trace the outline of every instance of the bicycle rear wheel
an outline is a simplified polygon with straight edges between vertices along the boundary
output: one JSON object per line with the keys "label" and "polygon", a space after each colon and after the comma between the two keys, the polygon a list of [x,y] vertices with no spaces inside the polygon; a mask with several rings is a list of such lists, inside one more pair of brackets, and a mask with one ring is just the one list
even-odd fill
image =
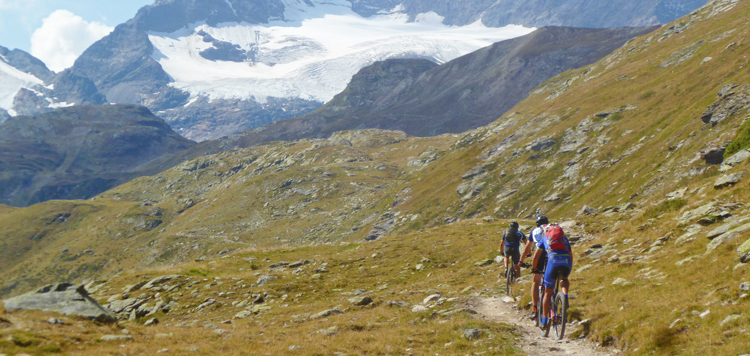
{"label": "bicycle rear wheel", "polygon": [[564,297],[562,293],[558,293],[554,301],[553,300],[552,311],[554,317],[552,321],[552,325],[555,333],[556,340],[562,340],[564,336],[567,320],[567,304]]}
{"label": "bicycle rear wheel", "polygon": [[515,279],[515,272],[513,267],[512,266],[506,270],[506,295],[511,296],[512,289],[512,285]]}
{"label": "bicycle rear wheel", "polygon": [[540,327],[541,325],[541,320],[543,316],[543,310],[544,292],[545,288],[544,290],[543,281],[542,284],[540,284],[538,292],[539,296],[537,310],[537,317],[535,321],[535,326]]}

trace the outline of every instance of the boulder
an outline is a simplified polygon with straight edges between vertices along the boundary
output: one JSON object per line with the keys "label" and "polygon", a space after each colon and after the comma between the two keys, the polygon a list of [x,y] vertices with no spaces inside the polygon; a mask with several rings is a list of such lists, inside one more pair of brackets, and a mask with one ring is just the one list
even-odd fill
{"label": "boulder", "polygon": [[707,232],[707,237],[710,241],[717,237],[727,232],[728,232],[731,227],[731,224],[725,224],[717,228],[712,230],[708,233]]}
{"label": "boulder", "polygon": [[256,282],[258,286],[263,286],[269,282],[278,278],[274,276],[270,276],[266,275],[267,276],[261,276]]}
{"label": "boulder", "polygon": [[328,309],[330,310],[325,310],[323,311],[310,316],[310,320],[312,320],[327,317],[333,315],[339,314],[343,314],[343,311],[336,309]]}
{"label": "boulder", "polygon": [[116,316],[112,313],[104,309],[100,304],[90,297],[88,293],[82,285],[66,283],[60,283],[46,286],[36,291],[5,300],[3,304],[7,311],[20,310],[38,310],[56,312],[68,315],[79,316],[98,321],[111,323],[116,321]]}
{"label": "boulder", "polygon": [[709,243],[706,248],[706,254],[710,253],[720,246],[728,243],[736,239],[740,235],[733,230],[716,237]]}
{"label": "boulder", "polygon": [[743,150],[736,153],[725,160],[720,168],[720,172],[725,172],[729,170],[735,166],[749,159],[750,157],[750,150]]}
{"label": "boulder", "polygon": [[726,175],[719,178],[714,184],[714,189],[719,189],[732,186],[742,181],[742,180],[747,174],[747,172],[740,172],[737,173]]}
{"label": "boulder", "polygon": [[473,178],[482,175],[486,173],[486,171],[485,167],[476,167],[472,169],[468,172],[463,175],[462,178],[464,180]]}
{"label": "boulder", "polygon": [[738,256],[743,264],[744,263],[750,262],[750,239],[746,240],[741,246],[739,246],[737,250]]}
{"label": "boulder", "polygon": [[373,303],[373,301],[371,297],[355,297],[349,299],[349,302],[355,305],[362,306],[368,305],[372,303]]}
{"label": "boulder", "polygon": [[594,208],[587,205],[585,205],[578,211],[577,215],[579,216],[586,215],[593,215],[597,213],[597,210]]}

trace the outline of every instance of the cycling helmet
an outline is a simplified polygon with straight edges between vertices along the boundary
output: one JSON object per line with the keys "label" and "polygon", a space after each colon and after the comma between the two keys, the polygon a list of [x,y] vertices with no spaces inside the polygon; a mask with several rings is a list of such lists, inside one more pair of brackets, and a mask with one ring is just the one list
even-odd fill
{"label": "cycling helmet", "polygon": [[540,215],[536,220],[536,225],[539,226],[546,224],[549,224],[549,221],[547,217],[543,215]]}
{"label": "cycling helmet", "polygon": [[518,229],[519,228],[519,224],[516,222],[514,221],[510,223],[510,228],[514,229]]}

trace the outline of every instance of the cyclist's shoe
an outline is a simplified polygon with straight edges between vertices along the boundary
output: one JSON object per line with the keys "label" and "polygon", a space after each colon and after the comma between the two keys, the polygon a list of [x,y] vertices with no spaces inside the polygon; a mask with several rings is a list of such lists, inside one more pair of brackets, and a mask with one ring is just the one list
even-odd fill
{"label": "cyclist's shoe", "polygon": [[542,318],[541,322],[539,326],[541,329],[545,329],[549,321],[547,318]]}
{"label": "cyclist's shoe", "polygon": [[520,267],[525,268],[530,268],[531,266],[530,264],[523,262],[519,264]]}
{"label": "cyclist's shoe", "polygon": [[529,318],[532,320],[536,319],[537,318],[538,310],[537,312],[537,307],[533,307],[533,310]]}

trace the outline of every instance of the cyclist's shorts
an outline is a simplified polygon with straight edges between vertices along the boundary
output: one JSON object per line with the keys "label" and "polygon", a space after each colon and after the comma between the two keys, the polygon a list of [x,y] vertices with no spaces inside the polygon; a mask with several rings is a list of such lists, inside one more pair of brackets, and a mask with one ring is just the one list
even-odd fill
{"label": "cyclist's shorts", "polygon": [[556,280],[559,277],[567,280],[572,268],[572,261],[569,255],[555,255],[548,259],[544,276],[544,284],[545,288],[554,288]]}
{"label": "cyclist's shorts", "polygon": [[542,254],[538,260],[538,262],[536,266],[532,266],[532,274],[544,274],[544,269],[547,264],[548,261],[547,252],[543,250]]}
{"label": "cyclist's shorts", "polygon": [[504,252],[505,250],[505,256],[508,256],[512,258],[512,262],[514,266],[520,263],[520,251],[519,247],[515,247],[515,248],[506,246]]}

